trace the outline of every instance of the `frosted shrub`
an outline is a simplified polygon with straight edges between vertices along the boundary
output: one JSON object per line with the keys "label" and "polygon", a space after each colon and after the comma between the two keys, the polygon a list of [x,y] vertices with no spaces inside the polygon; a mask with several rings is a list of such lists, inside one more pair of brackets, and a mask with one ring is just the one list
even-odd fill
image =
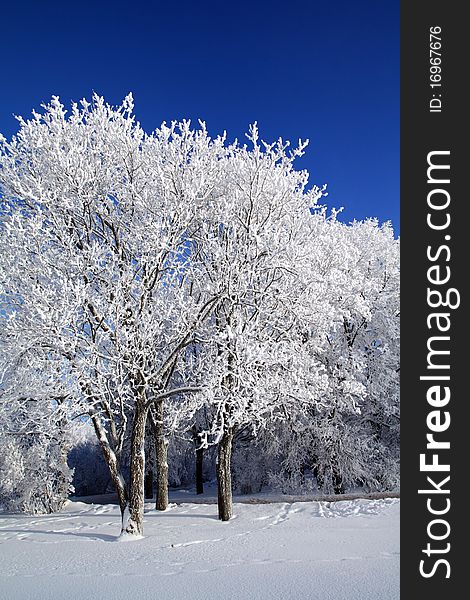
{"label": "frosted shrub", "polygon": [[73,472],[65,461],[62,449],[55,440],[48,439],[44,436],[31,436],[27,438],[8,439],[5,443],[0,442],[0,504],[3,510],[14,512],[24,512],[34,514],[40,514],[56,512],[62,508],[73,488],[71,484]]}

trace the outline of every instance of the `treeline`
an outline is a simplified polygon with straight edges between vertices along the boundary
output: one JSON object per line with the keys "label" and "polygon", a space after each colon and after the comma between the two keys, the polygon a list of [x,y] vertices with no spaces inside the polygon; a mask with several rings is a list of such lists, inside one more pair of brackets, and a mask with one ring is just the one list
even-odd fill
{"label": "treeline", "polygon": [[[389,224],[379,225],[374,219],[345,225],[319,204],[326,189],[308,185],[308,174],[293,167],[307,144],[302,142],[293,150],[281,139],[272,144],[260,141],[256,125],[249,128],[249,146],[209,136],[203,123],[193,130],[189,122],[166,124],[147,135],[135,120],[131,95],[116,109],[96,96],[73,107],[69,115],[56,97],[30,120],[20,120],[20,132],[9,141],[2,139],[0,153],[1,216],[1,357],[0,418],[3,449],[1,503],[18,494],[19,481],[32,486],[34,466],[26,463],[47,455],[51,502],[42,510],[56,510],[67,494],[70,478],[64,459],[76,444],[76,423],[92,428],[119,498],[124,535],[142,535],[145,486],[149,494],[155,480],[158,510],[167,508],[169,478],[198,482],[215,474],[218,485],[219,518],[227,521],[232,515],[232,485],[243,491],[270,485],[289,492],[313,486],[338,493],[356,485],[383,490],[397,485],[399,421],[398,410],[399,343],[399,245]],[[193,475],[183,474],[189,454],[194,458]]]}

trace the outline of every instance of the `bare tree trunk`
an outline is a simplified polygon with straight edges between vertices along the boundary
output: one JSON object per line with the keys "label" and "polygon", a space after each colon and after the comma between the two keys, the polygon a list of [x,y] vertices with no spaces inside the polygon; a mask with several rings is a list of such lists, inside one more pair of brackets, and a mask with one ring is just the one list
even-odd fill
{"label": "bare tree trunk", "polygon": [[233,429],[229,429],[224,432],[218,446],[217,469],[218,493],[218,515],[220,520],[227,521],[231,518],[233,513],[232,506],[231,464],[231,460],[233,433]]}
{"label": "bare tree trunk", "polygon": [[124,532],[128,534],[139,536],[143,534],[144,497],[145,457],[145,428],[147,412],[142,401],[136,405],[133,425],[131,443],[130,493],[129,498],[129,513],[126,520]]}
{"label": "bare tree trunk", "polygon": [[196,451],[196,492],[198,495],[204,493],[203,480],[203,466],[204,448],[197,448]]}
{"label": "bare tree trunk", "polygon": [[345,490],[342,476],[337,464],[336,459],[332,465],[332,477],[333,489],[335,494],[344,494]]}
{"label": "bare tree trunk", "polygon": [[323,490],[324,486],[324,468],[317,465],[313,468],[313,472],[315,476],[317,481],[317,485],[319,490]]}
{"label": "bare tree trunk", "polygon": [[156,460],[157,487],[156,498],[156,510],[165,511],[168,507],[169,500],[168,487],[168,464],[167,460],[168,454],[168,441],[165,437],[164,432],[163,416],[164,406],[162,400],[155,406],[153,426],[155,442]]}
{"label": "bare tree trunk", "polygon": [[195,470],[196,488],[196,492],[198,495],[204,493],[203,480],[203,468],[204,448],[200,447],[201,445],[201,440],[200,433],[195,425],[192,428],[193,441],[195,446]]}
{"label": "bare tree trunk", "polygon": [[144,486],[145,490],[145,499],[151,500],[153,497],[153,489],[155,465],[155,447],[153,429],[151,419],[147,419],[145,439],[145,482]]}
{"label": "bare tree trunk", "polygon": [[168,464],[167,460],[168,452],[168,442],[162,434],[156,440],[156,454],[157,476],[157,487],[156,506],[156,510],[165,511],[168,507],[169,500],[168,485]]}
{"label": "bare tree trunk", "polygon": [[127,490],[124,478],[121,473],[119,463],[115,453],[109,443],[106,432],[102,424],[98,415],[90,410],[90,415],[104,458],[109,470],[113,484],[117,492],[121,515],[122,527],[124,527],[124,515],[128,502],[128,497]]}
{"label": "bare tree trunk", "polygon": [[149,470],[145,476],[145,499],[152,499],[153,497],[153,472]]}

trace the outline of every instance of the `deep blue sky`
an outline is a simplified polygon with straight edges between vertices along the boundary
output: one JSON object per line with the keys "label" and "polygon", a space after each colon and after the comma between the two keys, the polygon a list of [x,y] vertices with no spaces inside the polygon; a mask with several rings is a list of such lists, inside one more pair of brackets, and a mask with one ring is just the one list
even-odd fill
{"label": "deep blue sky", "polygon": [[98,92],[114,105],[130,91],[134,94],[136,116],[148,132],[165,120],[202,118],[213,135],[226,130],[230,139],[242,137],[250,122],[257,120],[264,140],[280,137],[296,142],[299,137],[311,139],[306,154],[297,165],[309,169],[311,182],[329,185],[328,205],[345,207],[342,220],[375,216],[382,221],[390,219],[398,232],[399,222],[399,0],[311,1],[206,2],[144,1],[45,2],[20,0],[2,3],[0,28],[2,44],[0,110],[0,132],[9,137],[18,128],[12,114],[27,115],[55,93],[66,103]]}

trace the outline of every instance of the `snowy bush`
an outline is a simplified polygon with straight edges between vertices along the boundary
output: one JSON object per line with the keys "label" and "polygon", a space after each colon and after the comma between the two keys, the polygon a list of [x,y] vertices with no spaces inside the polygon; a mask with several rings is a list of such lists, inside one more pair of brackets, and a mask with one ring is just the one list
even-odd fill
{"label": "snowy bush", "polygon": [[[48,392],[46,384],[39,374],[26,371],[17,370],[4,373],[3,384],[0,388],[0,504],[4,510],[37,514],[55,512],[63,506],[73,488],[71,483],[73,472],[67,464],[67,454],[71,444],[71,425],[67,420],[64,400],[62,396],[52,399]],[[18,383],[26,391],[30,385],[37,386],[38,397],[16,397],[15,392]],[[40,388],[43,384],[44,397],[40,395]]]}
{"label": "snowy bush", "polygon": [[65,460],[63,447],[57,440],[41,435],[30,434],[26,437],[16,437],[0,438],[0,504],[4,510],[11,512],[23,512],[35,514],[50,513],[60,510],[73,490],[72,481],[73,472],[68,466]]}

